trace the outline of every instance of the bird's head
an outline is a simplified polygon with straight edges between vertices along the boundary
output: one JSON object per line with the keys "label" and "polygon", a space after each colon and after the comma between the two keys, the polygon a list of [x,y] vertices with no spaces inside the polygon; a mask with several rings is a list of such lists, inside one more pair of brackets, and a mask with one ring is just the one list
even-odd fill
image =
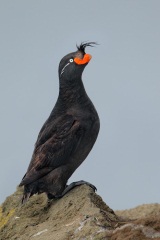
{"label": "bird's head", "polygon": [[59,75],[60,79],[70,79],[77,78],[81,77],[83,71],[86,65],[88,64],[92,57],[90,54],[85,53],[85,48],[89,46],[92,47],[97,44],[94,42],[87,42],[85,43],[81,43],[80,46],[77,46],[77,51],[75,52],[70,53],[63,57],[59,65]]}

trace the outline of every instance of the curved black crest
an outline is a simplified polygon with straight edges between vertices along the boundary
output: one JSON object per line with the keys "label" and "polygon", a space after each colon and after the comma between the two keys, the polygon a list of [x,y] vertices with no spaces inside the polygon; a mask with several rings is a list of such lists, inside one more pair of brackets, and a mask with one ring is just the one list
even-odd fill
{"label": "curved black crest", "polygon": [[77,44],[76,46],[79,52],[80,51],[81,51],[85,53],[85,48],[89,46],[90,47],[94,47],[94,45],[99,45],[95,42],[83,42],[78,46]]}

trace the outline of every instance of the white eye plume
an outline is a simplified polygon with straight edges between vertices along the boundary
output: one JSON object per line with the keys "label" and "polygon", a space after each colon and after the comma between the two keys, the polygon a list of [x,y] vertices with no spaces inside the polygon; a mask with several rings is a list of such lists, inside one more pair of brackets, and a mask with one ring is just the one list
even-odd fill
{"label": "white eye plume", "polygon": [[67,63],[63,68],[60,75],[62,75],[63,74],[65,69],[70,63]]}
{"label": "white eye plume", "polygon": [[68,65],[74,61],[72,57],[70,60],[69,58],[69,61],[63,68],[60,74],[60,76],[64,73],[65,69]]}

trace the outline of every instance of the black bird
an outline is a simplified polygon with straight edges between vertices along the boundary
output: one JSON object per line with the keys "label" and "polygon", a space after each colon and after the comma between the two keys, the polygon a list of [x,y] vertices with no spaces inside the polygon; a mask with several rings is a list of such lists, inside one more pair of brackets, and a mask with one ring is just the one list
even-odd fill
{"label": "black bird", "polygon": [[100,126],[99,118],[96,110],[85,90],[82,80],[82,73],[85,67],[91,59],[91,55],[85,53],[85,48],[88,46],[92,47],[96,42],[86,42],[77,47],[77,51],[71,53],[62,58],[59,65],[59,95],[56,103],[49,117],[44,124],[38,136],[33,153],[32,158],[27,171],[20,184],[20,186],[24,186],[24,192],[22,200],[22,203],[26,202],[33,194],[45,192],[49,199],[54,198],[59,198],[63,196],[71,189],[76,186],[83,184],[87,184],[96,189],[92,184],[84,181],[72,182],[68,187],[67,182],[73,173],[85,159],[91,150],[97,138]]}

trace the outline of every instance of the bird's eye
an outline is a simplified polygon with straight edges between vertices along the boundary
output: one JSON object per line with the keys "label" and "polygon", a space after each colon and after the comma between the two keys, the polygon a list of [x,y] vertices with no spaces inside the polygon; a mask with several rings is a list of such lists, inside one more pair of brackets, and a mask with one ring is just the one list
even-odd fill
{"label": "bird's eye", "polygon": [[72,63],[73,62],[73,58],[72,58],[68,61]]}

